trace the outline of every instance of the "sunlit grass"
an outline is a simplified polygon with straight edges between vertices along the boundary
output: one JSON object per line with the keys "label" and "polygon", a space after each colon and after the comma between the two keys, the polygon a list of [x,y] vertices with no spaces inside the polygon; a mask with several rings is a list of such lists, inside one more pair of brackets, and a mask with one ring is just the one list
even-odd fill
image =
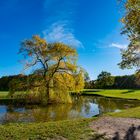
{"label": "sunlit grass", "polygon": [[132,108],[124,110],[120,111],[122,112],[112,113],[108,113],[107,115],[115,117],[121,117],[134,118],[140,118],[140,107],[135,107],[137,108]]}
{"label": "sunlit grass", "polygon": [[6,91],[0,91],[0,98],[6,98],[8,96],[8,92]]}
{"label": "sunlit grass", "polygon": [[79,119],[81,120],[77,120],[69,121],[70,120],[64,121],[53,122],[37,123],[32,123],[26,124],[20,123],[22,124],[16,124],[0,125],[0,131],[1,135],[0,138],[2,140],[23,140],[27,139],[34,140],[45,140],[48,138],[56,138],[61,137],[65,138],[69,140],[78,140],[83,139],[85,140],[90,137],[92,131],[90,130],[89,126],[89,122],[93,120],[90,119]]}
{"label": "sunlit grass", "polygon": [[124,90],[112,89],[106,89],[104,90],[100,89],[102,90],[98,89],[97,90],[95,89],[87,89],[83,90],[83,95],[99,95],[109,97],[121,98],[130,99],[136,99],[140,100],[140,90],[126,89],[125,90],[123,89]]}
{"label": "sunlit grass", "polygon": [[[128,89],[84,89],[83,91],[83,95],[99,95],[109,97],[123,98],[130,99],[136,99],[140,100],[140,90]],[[0,98],[7,98],[8,92],[9,91],[4,92],[6,91],[0,91]],[[16,92],[16,95],[24,94],[24,92]]]}
{"label": "sunlit grass", "polygon": [[[24,95],[27,94],[26,92],[22,91],[18,92],[15,92],[14,95],[13,99],[14,98],[17,99],[15,98],[21,99],[19,98],[24,98]],[[0,99],[12,99],[8,96],[9,92],[7,91],[0,91]]]}

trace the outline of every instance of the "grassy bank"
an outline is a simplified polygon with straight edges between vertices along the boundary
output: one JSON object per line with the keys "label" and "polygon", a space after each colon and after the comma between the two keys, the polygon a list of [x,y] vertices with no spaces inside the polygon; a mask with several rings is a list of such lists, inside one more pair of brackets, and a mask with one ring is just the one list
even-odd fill
{"label": "grassy bank", "polygon": [[8,91],[0,91],[0,98],[7,98],[8,94]]}
{"label": "grassy bank", "polygon": [[1,132],[0,140],[23,140],[27,139],[34,140],[47,140],[47,138],[54,138],[53,140],[57,139],[61,137],[69,140],[76,140],[83,139],[85,140],[91,136],[92,132],[89,128],[89,122],[93,120],[89,119],[79,119],[81,120],[65,121],[52,122],[38,123],[20,124],[16,124],[0,125],[0,134]]}
{"label": "grassy bank", "polygon": [[[3,98],[8,99],[9,97],[8,98],[9,91],[0,91],[0,99],[5,99]],[[17,91],[19,92],[15,92],[14,95],[14,96],[19,98],[20,97],[24,97],[24,95],[27,93],[23,91]],[[21,95],[22,95],[22,96],[21,96]]]}
{"label": "grassy bank", "polygon": [[120,112],[112,113],[108,113],[107,116],[117,117],[121,117],[134,118],[139,118],[140,120],[140,107],[135,107],[137,108],[132,108],[124,110],[123,110]]}
{"label": "grassy bank", "polygon": [[140,90],[126,89],[128,90],[122,90],[114,89],[116,90],[112,89],[114,90],[108,89],[104,90],[100,89],[85,89],[82,94],[85,95],[96,95],[108,97],[118,98],[131,99],[135,99],[140,100]]}
{"label": "grassy bank", "polygon": [[[15,95],[15,97],[11,98],[8,96],[9,92],[7,91],[0,91],[0,104],[8,104],[6,105],[11,104],[15,105],[14,104],[16,105],[19,104],[25,105],[23,104],[27,104],[27,101],[24,97],[25,93],[23,92],[17,92],[13,95]],[[22,97],[21,95],[22,93]]]}

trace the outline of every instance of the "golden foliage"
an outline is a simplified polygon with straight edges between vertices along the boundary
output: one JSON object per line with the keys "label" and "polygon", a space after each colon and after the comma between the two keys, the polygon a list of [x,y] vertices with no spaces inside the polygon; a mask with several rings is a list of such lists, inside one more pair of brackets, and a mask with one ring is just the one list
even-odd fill
{"label": "golden foliage", "polygon": [[[82,71],[83,70],[78,70],[78,66],[76,64],[77,58],[77,54],[75,49],[69,46],[62,43],[48,43],[43,39],[36,35],[30,39],[23,42],[20,51],[25,57],[27,61],[26,65],[26,68],[36,66],[40,67],[36,70],[36,74],[40,76],[38,81],[36,78],[36,81],[32,82],[32,85],[39,85],[37,86],[33,86],[31,93],[35,95],[35,96],[39,96],[44,100],[45,98],[49,99],[55,97],[57,101],[67,102],[65,101],[68,100],[68,102],[71,102],[70,95],[69,97],[69,92],[72,91],[78,92],[82,90],[84,86],[84,75]],[[41,80],[40,78],[41,76],[42,78]]]}

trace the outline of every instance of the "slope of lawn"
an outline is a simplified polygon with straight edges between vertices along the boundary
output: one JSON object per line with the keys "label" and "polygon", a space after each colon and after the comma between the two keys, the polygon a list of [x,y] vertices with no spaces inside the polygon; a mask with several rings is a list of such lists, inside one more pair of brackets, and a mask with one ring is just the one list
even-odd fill
{"label": "slope of lawn", "polygon": [[106,90],[98,89],[87,89],[83,90],[82,96],[83,95],[97,95],[109,97],[119,98],[134,99],[140,100],[140,90],[136,90],[130,89],[125,90],[123,89],[124,90],[119,89],[121,90],[115,89],[104,89]]}
{"label": "slope of lawn", "polygon": [[72,140],[77,140],[81,139],[85,140],[90,137],[91,137],[92,132],[90,128],[89,130],[89,122],[93,120],[89,119],[79,119],[81,120],[66,121],[50,122],[40,123],[36,123],[22,124],[24,123],[15,124],[13,123],[5,125],[0,125],[0,140],[23,140],[27,139],[32,140],[51,140],[47,138],[54,138],[53,140],[62,138],[65,140],[65,139]]}
{"label": "slope of lawn", "polygon": [[140,107],[135,107],[137,108],[132,108],[124,110],[123,110],[120,112],[112,113],[108,113],[107,115],[115,117],[121,117],[134,118],[139,118],[140,120]]}

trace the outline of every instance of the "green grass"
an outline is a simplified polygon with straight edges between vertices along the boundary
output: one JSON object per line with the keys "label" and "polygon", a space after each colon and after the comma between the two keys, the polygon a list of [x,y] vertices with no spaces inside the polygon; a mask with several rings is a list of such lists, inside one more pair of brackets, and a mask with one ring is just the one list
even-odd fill
{"label": "green grass", "polygon": [[105,90],[101,90],[97,89],[98,90],[94,89],[86,89],[83,91],[83,95],[98,95],[108,97],[120,98],[129,99],[135,99],[140,100],[140,90],[136,90],[130,89],[124,90],[112,89],[114,90],[109,89]]}
{"label": "green grass", "polygon": [[91,129],[89,129],[89,122],[90,122],[94,119],[80,119],[78,120],[70,120],[54,122],[36,123],[22,124],[24,123],[18,124],[14,124],[0,125],[0,140],[28,140],[47,140],[47,138],[56,138],[60,137],[60,136],[69,140],[77,140],[81,139],[85,140],[90,137],[92,133]]}
{"label": "green grass", "polygon": [[[0,91],[0,99],[3,98],[1,99],[5,98],[6,99],[10,97],[8,97],[9,91]],[[16,97],[20,96],[19,97],[21,96],[22,97],[21,95],[25,96],[24,95],[27,93],[23,91],[17,91],[19,92],[15,92],[14,95]]]}
{"label": "green grass", "polygon": [[0,91],[0,98],[7,98],[8,92],[6,91]]}
{"label": "green grass", "polygon": [[104,116],[108,115],[106,116],[120,117],[134,118],[139,118],[140,120],[140,107],[135,107],[137,108],[132,108],[124,110],[120,112],[114,113],[108,113]]}
{"label": "green grass", "polygon": [[[104,89],[106,90],[100,89],[84,89],[83,91],[83,95],[97,95],[109,97],[120,98],[132,99],[136,99],[140,100],[140,90],[126,89],[125,90],[123,89],[117,90],[119,89]],[[7,98],[8,92],[9,91],[0,91],[0,98]],[[17,93],[19,92],[15,93],[18,95],[19,94],[24,93],[22,92]]]}

